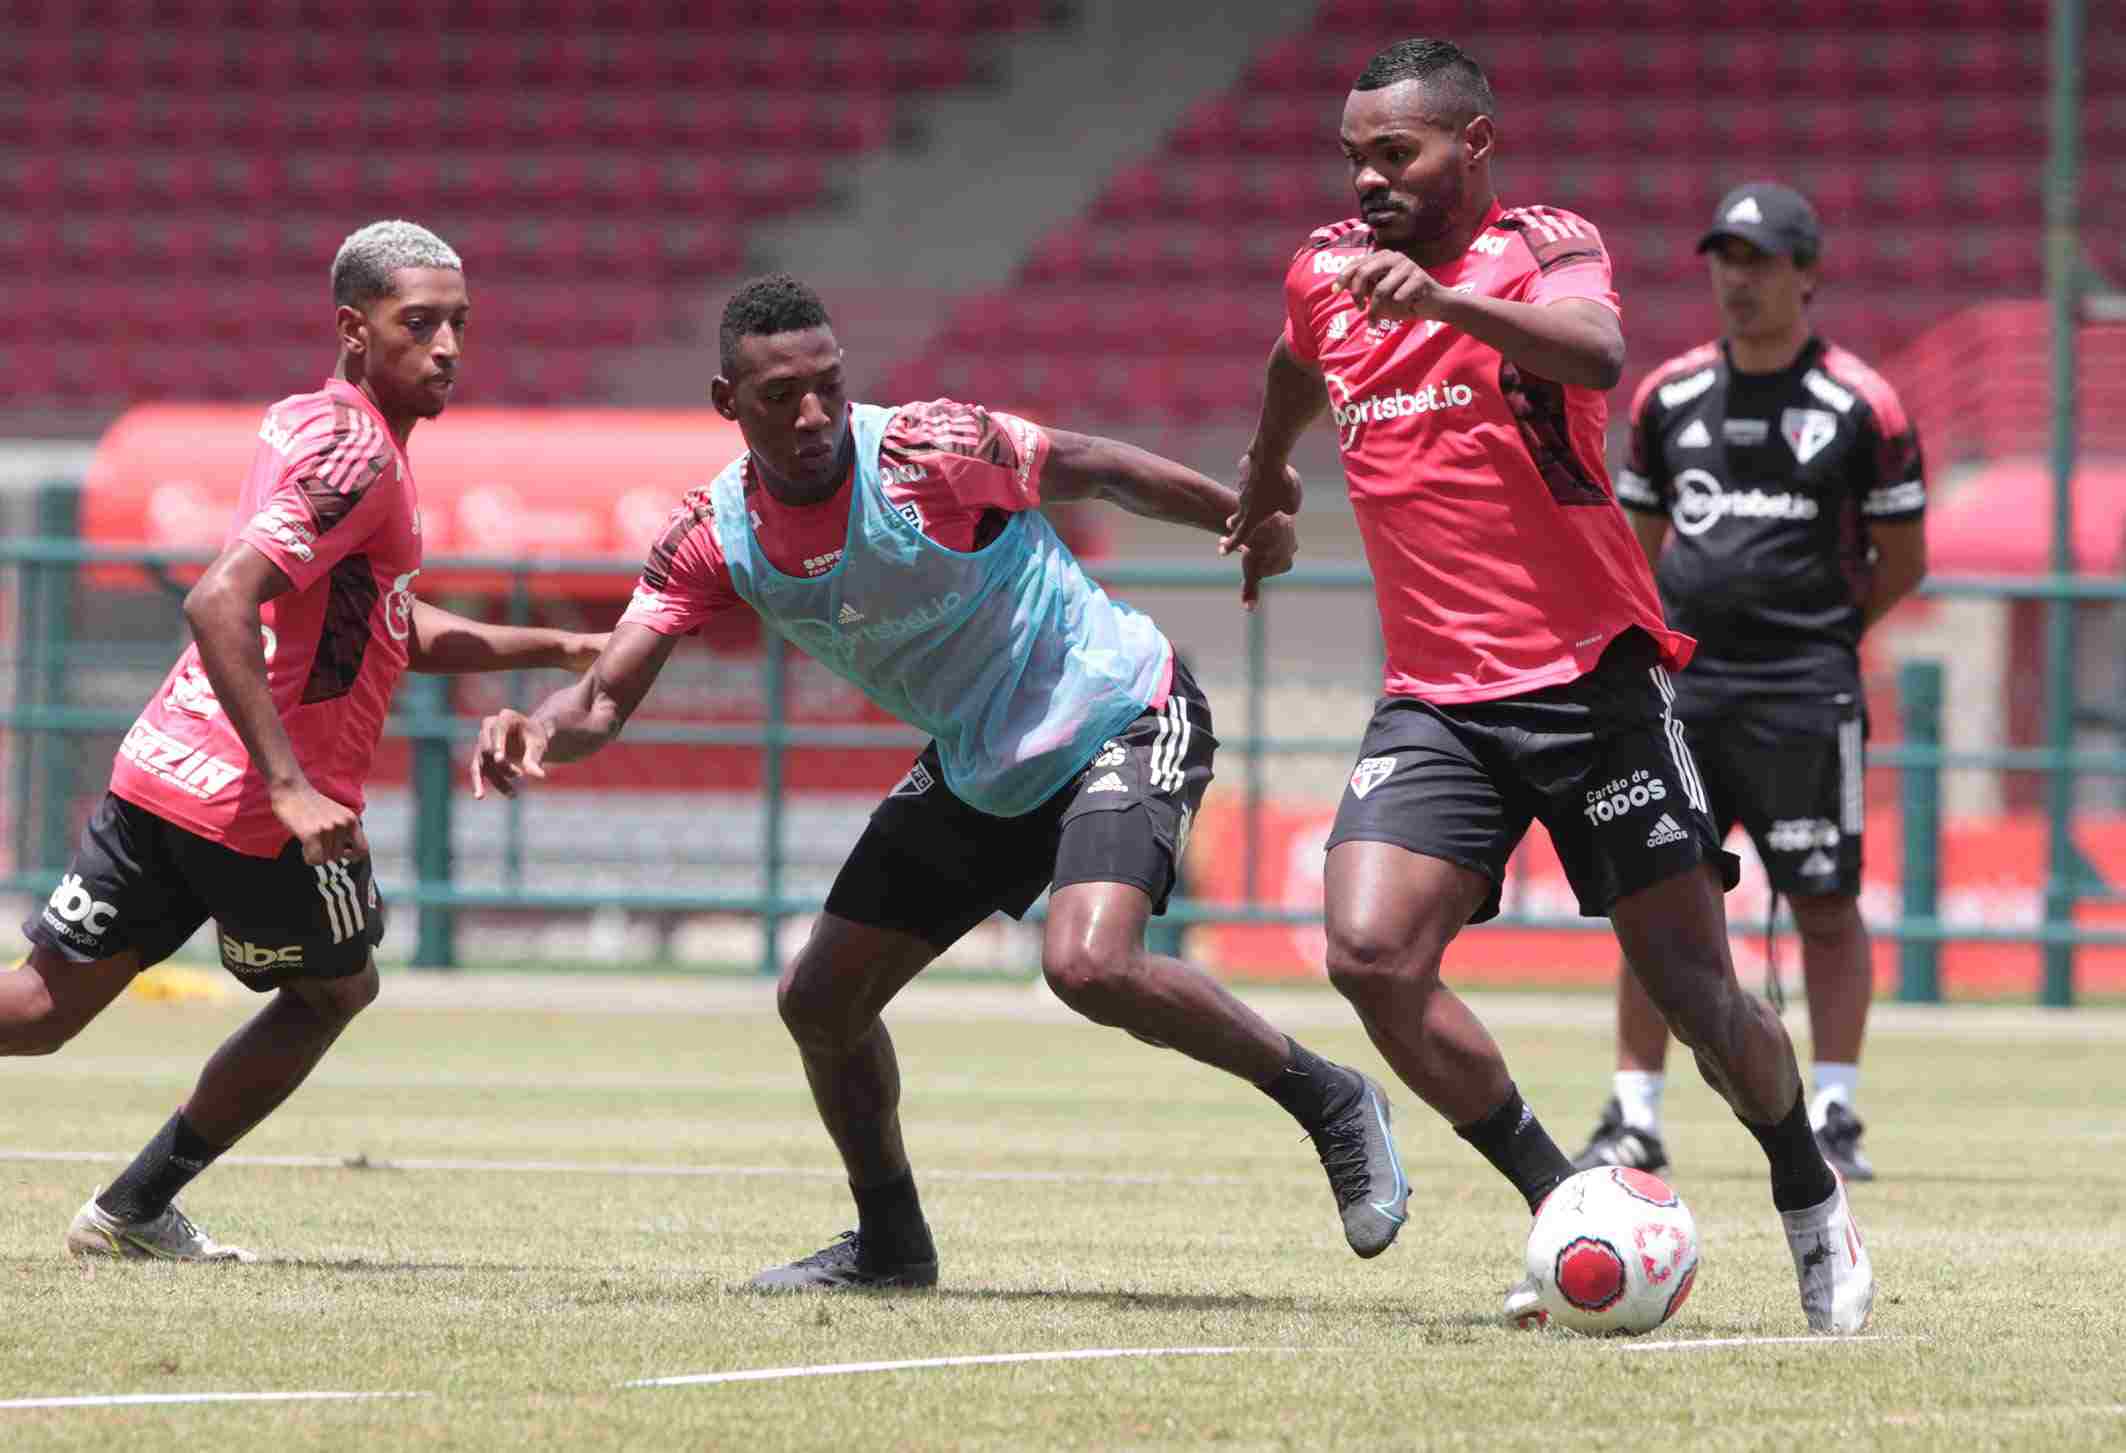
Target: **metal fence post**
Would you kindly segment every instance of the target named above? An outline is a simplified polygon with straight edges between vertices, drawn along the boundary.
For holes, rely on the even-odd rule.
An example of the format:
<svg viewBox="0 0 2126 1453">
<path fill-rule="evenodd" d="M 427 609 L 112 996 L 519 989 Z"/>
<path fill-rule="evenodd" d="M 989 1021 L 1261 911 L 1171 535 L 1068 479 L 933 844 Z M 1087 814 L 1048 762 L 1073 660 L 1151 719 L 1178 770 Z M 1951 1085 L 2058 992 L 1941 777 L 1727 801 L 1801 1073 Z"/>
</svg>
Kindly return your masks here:
<svg viewBox="0 0 2126 1453">
<path fill-rule="evenodd" d="M 2055 0 L 2051 8 L 2050 164 L 2045 185 L 2047 277 L 2051 333 L 2052 574 L 2062 582 L 2074 571 L 2072 489 L 2077 449 L 2078 343 L 2082 267 L 2077 222 L 2083 11 L 2081 0 Z M 2047 603 L 2046 652 L 2047 744 L 2060 755 L 2047 776 L 2046 809 L 2049 824 L 2044 916 L 2048 931 L 2070 928 L 2081 885 L 2080 859 L 2071 837 L 2076 778 L 2066 755 L 2074 745 L 2076 600 L 2061 593 Z M 2076 945 L 2064 936 L 2044 942 L 2041 1002 L 2055 1008 L 2073 1004 Z"/>
<path fill-rule="evenodd" d="M 68 706 L 73 672 L 73 611 L 78 563 L 52 561 L 35 567 L 31 576 L 36 607 L 35 656 L 41 669 L 34 702 L 49 709 Z M 56 871 L 69 861 L 73 848 L 72 813 L 83 746 L 75 734 L 53 731 L 37 739 L 34 753 L 40 778 L 35 865 Z M 37 491 L 35 527 L 40 538 L 74 541 L 79 537 L 79 493 L 70 483 L 52 480 Z"/>
<path fill-rule="evenodd" d="M 1940 768 L 1937 761 L 1907 765 L 1900 774 L 1902 854 L 1902 919 L 1932 922 L 1938 918 L 1940 831 Z M 1937 661 L 1915 660 L 1904 663 L 1899 672 L 1899 703 L 1905 743 L 1919 751 L 1938 753 L 1940 748 L 1943 669 Z M 1940 939 L 1907 935 L 1899 944 L 1900 975 L 1898 997 L 1905 1002 L 1940 1002 L 1941 996 L 1939 969 Z"/>
<path fill-rule="evenodd" d="M 763 749 L 762 788 L 763 803 L 762 860 L 761 975 L 776 976 L 780 969 L 779 941 L 782 916 L 784 849 L 784 777 L 787 719 L 787 657 L 784 637 L 763 626 L 762 641 L 766 718 Z"/>
<path fill-rule="evenodd" d="M 412 778 L 415 806 L 413 855 L 417 883 L 423 891 L 451 887 L 453 878 L 453 782 L 450 703 L 447 677 L 409 674 L 405 684 L 409 714 L 407 729 L 412 738 Z M 427 968 L 456 968 L 455 910 L 446 905 L 424 902 L 418 907 L 415 962 Z"/>
</svg>

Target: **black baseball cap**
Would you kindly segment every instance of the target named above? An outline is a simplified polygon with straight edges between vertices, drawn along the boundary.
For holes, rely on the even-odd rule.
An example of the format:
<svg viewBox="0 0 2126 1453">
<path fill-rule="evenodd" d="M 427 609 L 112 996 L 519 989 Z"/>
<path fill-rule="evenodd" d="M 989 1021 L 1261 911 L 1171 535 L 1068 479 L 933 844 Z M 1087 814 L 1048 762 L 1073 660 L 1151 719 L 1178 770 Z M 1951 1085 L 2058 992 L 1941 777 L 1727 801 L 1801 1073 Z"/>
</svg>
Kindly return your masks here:
<svg viewBox="0 0 2126 1453">
<path fill-rule="evenodd" d="M 1811 260 L 1821 255 L 1823 241 L 1821 224 L 1809 201 L 1798 192 L 1777 182 L 1758 181 L 1735 187 L 1719 202 L 1711 227 L 1699 240 L 1696 250 L 1702 253 L 1728 237 L 1740 238 L 1771 254 Z"/>
</svg>

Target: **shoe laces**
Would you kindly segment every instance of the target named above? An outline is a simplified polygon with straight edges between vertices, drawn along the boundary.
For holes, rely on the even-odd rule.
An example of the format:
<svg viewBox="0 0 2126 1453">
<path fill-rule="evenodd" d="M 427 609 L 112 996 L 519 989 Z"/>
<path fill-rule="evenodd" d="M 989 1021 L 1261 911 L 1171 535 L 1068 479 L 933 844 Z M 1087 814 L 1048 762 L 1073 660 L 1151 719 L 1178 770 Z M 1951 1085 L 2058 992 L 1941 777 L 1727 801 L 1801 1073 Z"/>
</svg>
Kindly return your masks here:
<svg viewBox="0 0 2126 1453">
<path fill-rule="evenodd" d="M 793 1263 L 797 1266 L 829 1266 L 845 1260 L 856 1261 L 860 1251 L 859 1232 L 853 1229 L 840 1233 L 831 1244 Z"/>
<path fill-rule="evenodd" d="M 1370 1176 L 1363 1114 L 1366 1096 L 1362 1090 L 1351 1106 L 1309 1133 L 1329 1178 L 1340 1209 L 1347 1207 L 1366 1196 L 1370 1189 Z"/>
</svg>

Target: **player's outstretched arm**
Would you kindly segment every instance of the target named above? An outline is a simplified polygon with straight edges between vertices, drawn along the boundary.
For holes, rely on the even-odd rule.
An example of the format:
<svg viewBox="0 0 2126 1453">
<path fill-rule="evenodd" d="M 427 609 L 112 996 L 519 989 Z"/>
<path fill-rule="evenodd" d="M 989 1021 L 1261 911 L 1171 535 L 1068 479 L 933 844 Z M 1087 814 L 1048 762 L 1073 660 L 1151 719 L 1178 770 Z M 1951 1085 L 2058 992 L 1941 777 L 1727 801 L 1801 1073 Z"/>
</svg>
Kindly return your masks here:
<svg viewBox="0 0 2126 1453">
<path fill-rule="evenodd" d="M 574 761 L 593 753 L 615 738 L 650 689 L 679 639 L 625 621 L 614 630 L 596 661 L 577 681 L 553 693 L 528 716 L 509 708 L 483 719 L 471 766 L 473 791 L 478 799 L 490 784 L 506 796 L 513 796 L 521 779 L 545 777 L 544 763 Z"/>
<path fill-rule="evenodd" d="M 408 669 L 425 674 L 463 674 L 520 669 L 552 669 L 585 672 L 597 660 L 608 639 L 606 634 L 493 624 L 460 616 L 417 599 L 414 605 Z"/>
<path fill-rule="evenodd" d="M 1052 500 L 1100 498 L 1141 516 L 1183 524 L 1221 535 L 1232 527 L 1240 508 L 1240 497 L 1228 487 L 1177 462 L 1117 440 L 1050 429 L 1050 454 L 1043 472 L 1043 495 Z M 1290 511 L 1279 511 L 1262 518 L 1242 537 L 1243 603 L 1251 608 L 1258 598 L 1260 580 L 1289 570 L 1298 547 Z M 1296 509 L 1299 478 L 1291 474 L 1290 493 Z"/>
<path fill-rule="evenodd" d="M 292 589 L 293 583 L 277 565 L 245 542 L 231 542 L 185 597 L 184 613 L 198 647 L 201 663 L 217 698 L 267 786 L 274 813 L 300 844 L 305 862 L 314 866 L 370 851 L 357 811 L 319 793 L 308 781 L 271 696 L 260 626 L 260 606 Z"/>
<path fill-rule="evenodd" d="M 1283 337 L 1274 346 L 1268 363 L 1263 402 L 1254 436 L 1239 462 L 1236 511 L 1226 520 L 1218 551 L 1223 555 L 1242 545 L 1263 522 L 1278 514 L 1296 515 L 1302 504 L 1301 478 L 1289 465 L 1289 455 L 1307 426 L 1320 414 L 1327 400 L 1322 372 L 1293 355 Z"/>
</svg>

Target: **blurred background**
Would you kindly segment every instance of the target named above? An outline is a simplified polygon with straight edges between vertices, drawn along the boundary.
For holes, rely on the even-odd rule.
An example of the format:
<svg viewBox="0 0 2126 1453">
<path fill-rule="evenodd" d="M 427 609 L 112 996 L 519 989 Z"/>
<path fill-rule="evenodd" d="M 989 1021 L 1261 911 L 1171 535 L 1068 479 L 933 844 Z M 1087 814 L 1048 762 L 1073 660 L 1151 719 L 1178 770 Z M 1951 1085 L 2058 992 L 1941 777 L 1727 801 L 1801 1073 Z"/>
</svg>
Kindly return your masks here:
<svg viewBox="0 0 2126 1453">
<path fill-rule="evenodd" d="M 2126 10 L 2111 0 L 1781 0 L 1730 10 L 1673 0 L 1213 3 L 1093 0 L 93 0 L 0 0 L 0 750 L 0 888 L 25 905 L 49 891 L 122 733 L 184 639 L 175 600 L 222 534 L 263 404 L 314 387 L 333 362 L 327 268 L 342 236 L 375 217 L 406 216 L 440 231 L 465 257 L 478 322 L 456 405 L 414 441 L 430 554 L 423 593 L 468 612 L 603 627 L 667 507 L 740 447 L 704 409 L 722 299 L 745 276 L 784 267 L 826 296 L 863 399 L 959 397 L 1147 445 L 1226 479 L 1250 429 L 1288 258 L 1312 228 L 1354 211 L 1335 131 L 1348 85 L 1375 49 L 1412 33 L 1454 38 L 1488 68 L 1501 104 L 1500 198 L 1576 210 L 1600 227 L 1614 261 L 1631 355 L 1612 423 L 1645 370 L 1718 332 L 1696 238 L 1731 185 L 1769 176 L 1810 195 L 1828 231 L 1818 327 L 1885 373 L 1916 419 L 1931 468 L 1934 583 L 1868 640 L 1872 738 L 1868 896 L 1882 976 L 1914 993 L 2126 993 L 2121 758 L 2126 652 L 2116 601 L 2126 525 L 2126 331 L 2112 302 L 2126 270 Z M 551 690 L 551 678 L 409 684 L 369 810 L 381 876 L 399 907 L 386 954 L 420 963 L 618 963 L 749 970 L 791 952 L 867 811 L 919 743 L 824 673 L 741 632 L 680 654 L 622 745 L 515 805 L 473 804 L 454 784 L 477 715 Z M 1059 521 L 1117 591 L 1157 615 L 1210 688 L 1226 747 L 1173 932 L 1232 975 L 1318 975 L 1319 840 L 1378 687 L 1378 631 L 1329 433 L 1306 446 L 1305 572 L 1245 621 L 1208 540 L 1104 510 Z M 1540 841 L 1519 872 L 1515 922 L 1458 947 L 1464 976 L 1548 983 L 1605 981 L 1613 956 L 1603 934 L 1561 928 L 1570 900 Z M 952 958 L 967 973 L 1031 971 L 1026 931 L 992 926 Z M 1738 924 L 1765 906 L 1756 873 L 1732 905 Z"/>
</svg>

